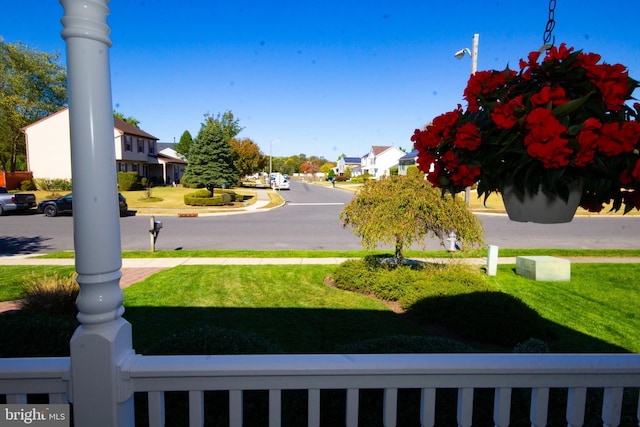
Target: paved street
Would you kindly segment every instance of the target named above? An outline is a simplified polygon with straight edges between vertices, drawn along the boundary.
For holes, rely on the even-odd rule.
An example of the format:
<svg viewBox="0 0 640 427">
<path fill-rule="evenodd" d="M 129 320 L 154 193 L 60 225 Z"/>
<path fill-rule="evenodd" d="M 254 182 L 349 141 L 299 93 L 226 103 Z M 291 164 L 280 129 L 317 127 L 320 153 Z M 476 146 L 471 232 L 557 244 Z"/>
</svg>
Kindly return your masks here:
<svg viewBox="0 0 640 427">
<path fill-rule="evenodd" d="M 360 240 L 348 229 L 344 229 L 339 222 L 339 213 L 354 195 L 346 191 L 293 181 L 291 190 L 280 192 L 286 202 L 282 207 L 267 210 L 259 208 L 265 203 L 258 203 L 254 208 L 237 215 L 227 214 L 182 218 L 177 215 L 156 217 L 164 223 L 156 244 L 156 250 L 221 249 L 291 250 L 361 250 Z M 618 248 L 631 249 L 640 247 L 640 216 L 612 216 L 576 217 L 571 223 L 547 225 L 513 222 L 504 215 L 480 215 L 485 227 L 486 243 L 506 248 Z M 73 218 L 69 216 L 50 218 L 35 213 L 28 215 L 5 215 L 0 218 L 0 255 L 35 254 L 73 250 Z M 149 216 L 139 213 L 120 219 L 122 250 L 150 250 Z M 427 238 L 426 249 L 442 249 L 438 240 Z M 259 190 L 262 198 L 266 198 L 266 190 Z"/>
</svg>

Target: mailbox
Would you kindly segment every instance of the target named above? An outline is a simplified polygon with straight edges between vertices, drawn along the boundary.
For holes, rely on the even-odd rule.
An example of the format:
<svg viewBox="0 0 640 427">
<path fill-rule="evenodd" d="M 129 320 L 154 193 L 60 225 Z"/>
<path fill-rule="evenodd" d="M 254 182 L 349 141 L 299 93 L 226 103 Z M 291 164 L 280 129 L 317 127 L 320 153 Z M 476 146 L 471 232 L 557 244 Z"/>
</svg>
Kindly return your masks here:
<svg viewBox="0 0 640 427">
<path fill-rule="evenodd" d="M 155 243 L 159 234 L 161 228 L 162 229 L 164 224 L 160 221 L 156 221 L 154 216 L 151 216 L 150 221 L 150 225 L 149 230 L 150 236 L 151 252 L 155 251 Z"/>
</svg>

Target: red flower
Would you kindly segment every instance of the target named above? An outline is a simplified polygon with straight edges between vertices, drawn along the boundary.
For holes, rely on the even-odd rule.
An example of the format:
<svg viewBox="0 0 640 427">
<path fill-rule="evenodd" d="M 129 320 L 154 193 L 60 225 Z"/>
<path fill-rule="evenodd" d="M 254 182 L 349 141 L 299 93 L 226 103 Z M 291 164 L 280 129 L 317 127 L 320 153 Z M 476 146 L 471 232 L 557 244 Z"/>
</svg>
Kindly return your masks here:
<svg viewBox="0 0 640 427">
<path fill-rule="evenodd" d="M 545 61 L 552 60 L 559 60 L 561 61 L 567 58 L 572 51 L 573 53 L 574 47 L 567 48 L 565 43 L 561 43 L 560 47 L 553 46 L 548 50 L 546 54 Z"/>
<path fill-rule="evenodd" d="M 463 187 L 472 186 L 475 182 L 477 178 L 481 175 L 481 170 L 477 167 L 472 167 L 465 165 L 461 165 L 451 174 L 450 178 L 455 186 Z"/>
<path fill-rule="evenodd" d="M 633 121 L 628 122 L 624 122 L 621 126 L 617 123 L 605 123 L 600 130 L 599 137 L 597 141 L 597 145 L 598 151 L 607 156 L 615 156 L 624 153 L 632 152 L 635 146 L 638 142 L 640 138 L 640 123 Z"/>
<path fill-rule="evenodd" d="M 458 148 L 462 148 L 467 149 L 471 151 L 476 150 L 480 146 L 481 142 L 481 136 L 477 126 L 471 123 L 466 123 L 459 128 L 456 134 L 456 137 L 453 145 Z"/>
<path fill-rule="evenodd" d="M 580 148 L 576 155 L 575 164 L 577 166 L 582 167 L 587 165 L 593 163 L 597 145 L 598 135 L 597 131 L 602 127 L 602 123 L 598 119 L 590 118 L 584 122 L 583 127 L 576 137 L 578 143 Z"/>
<path fill-rule="evenodd" d="M 559 86 L 556 87 L 552 90 L 550 86 L 545 86 L 537 93 L 532 95 L 530 99 L 531 102 L 534 107 L 546 107 L 549 105 L 558 106 L 556 105 L 561 105 L 569 101 L 567 97 L 563 88 Z"/>
<path fill-rule="evenodd" d="M 529 131 L 524 140 L 524 144 L 527 148 L 527 153 L 532 157 L 541 161 L 546 169 L 557 169 L 568 165 L 570 161 L 570 157 L 573 151 L 568 145 L 568 139 L 562 137 L 566 129 L 553 115 L 550 110 L 542 108 L 536 108 L 525 118 L 526 127 Z"/>
<path fill-rule="evenodd" d="M 498 102 L 490 116 L 498 128 L 505 129 L 510 129 L 516 124 L 518 119 L 515 114 L 516 110 L 520 110 L 524 108 L 523 100 L 524 96 L 520 95 L 505 104 Z"/>
<path fill-rule="evenodd" d="M 628 94 L 629 89 L 628 82 L 628 73 L 623 65 L 619 64 L 609 65 L 611 64 L 596 64 L 584 68 L 588 71 L 587 75 L 590 81 L 601 91 L 603 99 L 608 109 L 615 111 L 619 111 L 623 106 Z"/>
<path fill-rule="evenodd" d="M 507 78 L 511 78 L 517 74 L 515 71 L 505 70 L 504 72 L 492 71 L 483 71 L 477 72 L 471 76 L 464 91 L 464 97 L 468 104 L 468 111 L 473 112 L 477 112 L 479 109 L 479 100 L 487 97 L 506 84 Z"/>
</svg>

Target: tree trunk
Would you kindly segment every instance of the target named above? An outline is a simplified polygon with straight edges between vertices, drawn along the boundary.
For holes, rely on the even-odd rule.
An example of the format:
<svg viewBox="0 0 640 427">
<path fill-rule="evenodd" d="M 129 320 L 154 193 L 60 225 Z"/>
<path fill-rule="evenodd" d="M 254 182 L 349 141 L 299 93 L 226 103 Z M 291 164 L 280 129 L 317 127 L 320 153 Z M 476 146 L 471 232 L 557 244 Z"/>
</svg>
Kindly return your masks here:
<svg viewBox="0 0 640 427">
<path fill-rule="evenodd" d="M 397 267 L 404 263 L 403 248 L 403 242 L 401 238 L 396 238 L 395 252 L 394 259 Z"/>
</svg>

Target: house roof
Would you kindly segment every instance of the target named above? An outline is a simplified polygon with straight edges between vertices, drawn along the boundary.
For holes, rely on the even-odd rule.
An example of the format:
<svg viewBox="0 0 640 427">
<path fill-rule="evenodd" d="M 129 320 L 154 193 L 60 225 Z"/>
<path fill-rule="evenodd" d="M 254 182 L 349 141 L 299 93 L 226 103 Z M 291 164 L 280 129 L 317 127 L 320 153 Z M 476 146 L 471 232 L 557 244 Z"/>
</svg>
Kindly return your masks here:
<svg viewBox="0 0 640 427">
<path fill-rule="evenodd" d="M 158 140 L 158 138 L 118 118 L 114 117 L 114 128 L 121 132 L 123 134 L 131 134 L 129 135 L 139 136 L 151 139 Z M 24 133 L 28 128 L 46 120 L 51 117 L 66 111 L 70 108 L 66 107 L 45 117 L 21 128 Z"/>
<path fill-rule="evenodd" d="M 373 151 L 374 155 L 377 155 L 383 152 L 392 147 L 393 146 L 372 146 L 371 149 Z"/>
<path fill-rule="evenodd" d="M 123 134 L 127 134 L 137 136 L 139 136 L 151 139 L 158 140 L 158 138 L 146 132 L 141 129 L 126 122 L 114 116 L 114 127 L 118 130 Z"/>
<path fill-rule="evenodd" d="M 358 163 L 358 165 L 361 161 L 361 158 L 359 157 L 345 157 L 343 158 L 345 163 Z"/>
<path fill-rule="evenodd" d="M 400 160 L 414 159 L 416 158 L 418 154 L 418 150 L 414 150 L 410 152 L 401 157 Z"/>
</svg>

